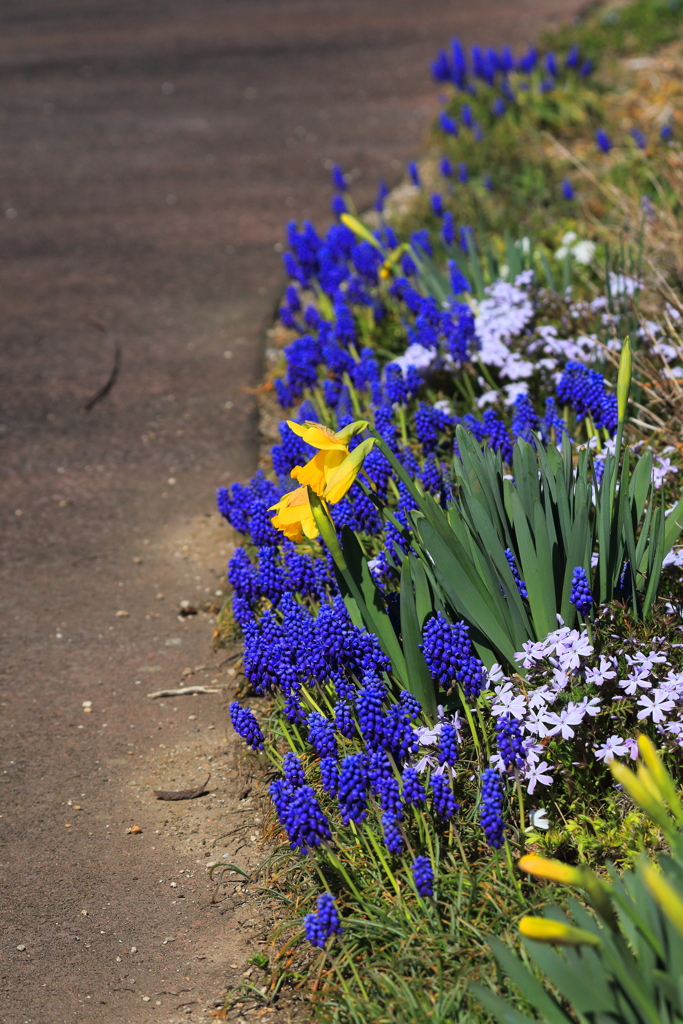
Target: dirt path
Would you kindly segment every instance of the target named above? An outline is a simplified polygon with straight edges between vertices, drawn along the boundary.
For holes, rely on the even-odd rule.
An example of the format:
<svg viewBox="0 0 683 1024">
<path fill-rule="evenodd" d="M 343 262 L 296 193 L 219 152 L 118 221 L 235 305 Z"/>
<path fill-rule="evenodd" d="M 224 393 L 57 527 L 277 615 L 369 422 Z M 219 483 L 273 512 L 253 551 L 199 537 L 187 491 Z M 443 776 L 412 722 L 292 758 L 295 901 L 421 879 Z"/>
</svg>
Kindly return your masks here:
<svg viewBox="0 0 683 1024">
<path fill-rule="evenodd" d="M 2 294 L 0 432 L 3 615 L 0 672 L 0 1020 L 3 1024 L 205 1020 L 215 997 L 239 977 L 267 927 L 269 911 L 241 892 L 214 906 L 205 866 L 227 854 L 248 863 L 256 857 L 260 823 L 247 772 L 225 730 L 224 706 L 232 684 L 229 662 L 211 654 L 209 613 L 180 617 L 181 602 L 202 603 L 214 593 L 229 550 L 228 532 L 213 512 L 213 489 L 253 471 L 257 447 L 254 403 L 245 387 L 258 380 L 263 335 L 282 287 L 278 244 L 286 215 L 324 220 L 329 202 L 327 162 L 337 160 L 356 177 L 359 203 L 371 200 L 379 177 L 396 182 L 406 158 L 415 154 L 435 98 L 427 61 L 452 33 L 493 44 L 532 38 L 541 17 L 571 12 L 574 0 L 487 1 L 475 6 L 441 0 L 275 0 L 97 3 L 93 0 L 10 0 L 0 14 L 0 288 Z M 108 326 L 122 347 L 121 373 L 109 396 L 85 416 L 79 410 L 110 372 L 112 339 L 93 325 L 92 317 Z M 210 795 L 188 803 L 159 803 L 152 790 L 193 787 L 211 771 Z M 189 680 L 223 692 L 154 702 L 147 692 Z M 260 1015 L 264 1021 L 285 1019 L 277 1010 Z"/>
</svg>

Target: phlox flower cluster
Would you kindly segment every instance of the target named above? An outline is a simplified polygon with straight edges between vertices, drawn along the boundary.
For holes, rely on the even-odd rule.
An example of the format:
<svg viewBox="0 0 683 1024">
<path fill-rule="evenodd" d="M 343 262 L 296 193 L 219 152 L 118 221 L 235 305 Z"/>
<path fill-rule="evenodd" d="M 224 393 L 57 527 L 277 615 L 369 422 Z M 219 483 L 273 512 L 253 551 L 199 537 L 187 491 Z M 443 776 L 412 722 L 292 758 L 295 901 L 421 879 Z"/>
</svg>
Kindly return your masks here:
<svg viewBox="0 0 683 1024">
<path fill-rule="evenodd" d="M 530 796 L 538 786 L 551 787 L 558 773 L 566 770 L 570 763 L 586 765 L 609 761 L 615 756 L 636 755 L 635 737 L 640 730 L 654 730 L 664 742 L 683 743 L 683 673 L 671 667 L 672 648 L 666 649 L 662 638 L 653 637 L 649 651 L 625 640 L 617 653 L 596 654 L 587 632 L 561 627 L 539 642 L 529 641 L 516 657 L 527 673 L 523 684 L 494 671 L 489 678 L 495 683 L 484 695 L 497 724 L 498 752 L 492 759 L 492 767 L 504 775 L 519 773 Z"/>
</svg>

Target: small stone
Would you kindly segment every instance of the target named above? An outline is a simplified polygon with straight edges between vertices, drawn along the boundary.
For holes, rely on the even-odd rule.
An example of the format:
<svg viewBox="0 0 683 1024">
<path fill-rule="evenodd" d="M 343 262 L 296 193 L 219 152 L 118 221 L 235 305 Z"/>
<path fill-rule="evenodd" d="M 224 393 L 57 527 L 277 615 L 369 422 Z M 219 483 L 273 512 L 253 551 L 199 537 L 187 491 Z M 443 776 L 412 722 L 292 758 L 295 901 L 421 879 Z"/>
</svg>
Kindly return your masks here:
<svg viewBox="0 0 683 1024">
<path fill-rule="evenodd" d="M 130 953 L 133 954 L 137 952 L 137 948 L 136 946 L 132 946 L 130 949 Z"/>
<path fill-rule="evenodd" d="M 88 700 L 82 702 L 82 708 L 85 710 L 91 710 L 92 706 L 92 701 Z"/>
<path fill-rule="evenodd" d="M 122 618 L 129 617 L 129 612 L 125 610 L 119 610 L 115 613 L 117 618 Z"/>
<path fill-rule="evenodd" d="M 22 944 L 16 947 L 17 950 L 22 952 L 26 950 L 26 946 Z"/>
<path fill-rule="evenodd" d="M 143 830 L 137 825 L 135 825 L 130 828 L 126 830 L 126 834 L 141 834 Z"/>
<path fill-rule="evenodd" d="M 81 912 L 81 915 L 84 916 L 88 916 L 88 912 L 89 913 L 87 909 L 83 909 Z"/>
<path fill-rule="evenodd" d="M 150 997 L 146 996 L 143 996 L 142 999 L 143 1001 L 148 1002 L 150 1001 Z"/>
</svg>

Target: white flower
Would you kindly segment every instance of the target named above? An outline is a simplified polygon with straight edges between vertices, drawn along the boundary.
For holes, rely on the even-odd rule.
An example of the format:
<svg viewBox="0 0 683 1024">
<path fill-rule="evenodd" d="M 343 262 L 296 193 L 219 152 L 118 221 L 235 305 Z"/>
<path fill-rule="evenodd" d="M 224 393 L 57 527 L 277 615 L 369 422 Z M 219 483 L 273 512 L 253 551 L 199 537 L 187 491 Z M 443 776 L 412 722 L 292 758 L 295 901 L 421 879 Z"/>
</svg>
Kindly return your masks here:
<svg viewBox="0 0 683 1024">
<path fill-rule="evenodd" d="M 669 473 L 678 473 L 678 467 L 672 465 L 670 457 L 665 458 L 661 456 L 656 456 L 653 464 L 652 473 L 652 480 L 656 488 L 661 488 L 665 479 Z"/>
<path fill-rule="evenodd" d="M 664 720 L 666 713 L 674 708 L 675 702 L 669 699 L 666 693 L 660 689 L 655 689 L 651 695 L 645 694 L 641 695 L 637 702 L 644 710 L 638 712 L 638 719 L 641 720 L 647 717 L 651 717 L 654 723 L 659 724 Z"/>
<path fill-rule="evenodd" d="M 595 255 L 596 247 L 595 243 L 588 240 L 582 240 L 572 247 L 572 254 L 576 262 L 581 265 L 589 265 Z"/>
<path fill-rule="evenodd" d="M 546 713 L 545 720 L 551 727 L 548 731 L 547 735 L 551 736 L 561 733 L 563 739 L 570 739 L 574 737 L 575 733 L 572 726 L 581 724 L 584 717 L 585 713 L 578 705 L 571 703 L 559 713 L 550 712 Z"/>
<path fill-rule="evenodd" d="M 533 710 L 529 711 L 524 721 L 524 727 L 526 731 L 541 738 L 545 737 L 548 733 L 545 722 L 546 718 L 546 711 L 537 711 Z"/>
<path fill-rule="evenodd" d="M 498 390 L 488 390 L 476 400 L 476 404 L 479 409 L 483 409 L 488 405 L 495 404 L 498 400 L 500 396 Z"/>
<path fill-rule="evenodd" d="M 543 830 L 549 830 L 549 822 L 547 816 L 548 811 L 544 808 L 540 808 L 530 812 L 530 819 L 532 827 Z"/>
<path fill-rule="evenodd" d="M 548 687 L 544 685 L 537 688 L 530 693 L 527 699 L 530 707 L 535 709 L 546 706 L 550 702 L 554 700 L 555 696 Z"/>
<path fill-rule="evenodd" d="M 440 399 L 435 402 L 433 407 L 438 410 L 452 417 L 453 412 L 450 401 L 447 399 Z"/>
<path fill-rule="evenodd" d="M 496 697 L 491 709 L 492 714 L 495 716 L 506 714 L 512 715 L 515 719 L 523 719 L 526 709 L 526 700 L 523 694 L 515 693 L 511 683 L 509 682 L 502 686 L 496 686 L 494 690 Z"/>
<path fill-rule="evenodd" d="M 604 744 L 595 749 L 595 756 L 597 759 L 608 763 L 616 757 L 622 757 L 628 752 L 629 748 L 628 741 L 623 740 L 620 736 L 614 734 L 607 739 Z"/>
<path fill-rule="evenodd" d="M 643 289 L 643 284 L 635 278 L 621 274 L 616 274 L 610 271 L 610 288 L 612 295 L 622 295 L 631 296 L 638 290 Z"/>
<path fill-rule="evenodd" d="M 639 688 L 647 690 L 652 688 L 652 683 L 649 678 L 651 670 L 650 666 L 636 666 L 631 674 L 624 680 L 620 680 L 618 685 L 627 695 L 631 696 L 635 695 Z"/>
<path fill-rule="evenodd" d="M 610 680 L 616 678 L 616 672 L 614 669 L 614 660 L 601 655 L 599 667 L 595 668 L 586 667 L 585 672 L 586 682 L 599 686 L 603 684 L 606 680 Z"/>
<path fill-rule="evenodd" d="M 527 782 L 527 791 L 531 796 L 535 789 L 537 783 L 547 786 L 551 785 L 553 781 L 552 775 L 544 774 L 546 771 L 551 770 L 551 766 L 544 760 L 539 763 L 534 765 L 530 765 L 525 775 Z"/>
<path fill-rule="evenodd" d="M 404 354 L 394 359 L 389 365 L 397 365 L 405 376 L 409 367 L 412 366 L 419 370 L 429 367 L 437 356 L 436 350 L 427 348 L 417 343 L 410 344 Z"/>
</svg>

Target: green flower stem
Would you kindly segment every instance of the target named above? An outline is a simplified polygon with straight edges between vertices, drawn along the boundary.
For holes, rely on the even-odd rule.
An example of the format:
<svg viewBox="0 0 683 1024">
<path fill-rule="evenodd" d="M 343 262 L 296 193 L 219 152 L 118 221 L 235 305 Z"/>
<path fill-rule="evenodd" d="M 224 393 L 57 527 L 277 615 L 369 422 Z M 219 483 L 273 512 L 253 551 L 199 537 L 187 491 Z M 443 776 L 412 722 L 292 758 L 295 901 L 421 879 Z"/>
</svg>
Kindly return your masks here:
<svg viewBox="0 0 683 1024">
<path fill-rule="evenodd" d="M 484 378 L 492 390 L 500 391 L 500 386 L 495 383 L 491 375 L 489 370 L 481 360 L 482 359 L 477 359 L 477 365 Z"/>
<path fill-rule="evenodd" d="M 464 709 L 470 727 L 478 758 L 481 758 L 481 745 L 471 710 L 467 703 L 461 686 L 457 686 L 457 691 Z"/>
<path fill-rule="evenodd" d="M 351 380 L 347 372 L 343 373 L 343 382 L 348 388 L 354 412 L 355 419 L 359 420 L 363 418 L 358 393 Z"/>
<path fill-rule="evenodd" d="M 406 424 L 405 406 L 399 402 L 396 407 L 403 444 L 407 446 L 408 445 L 407 422 Z"/>
<path fill-rule="evenodd" d="M 348 887 L 358 901 L 362 904 L 362 897 L 348 873 L 342 861 L 336 855 L 332 849 L 326 848 L 327 858 L 334 869 L 342 876 Z"/>
<path fill-rule="evenodd" d="M 522 854 L 524 853 L 526 837 L 525 828 L 525 811 L 524 798 L 518 771 L 515 769 L 515 788 L 517 797 L 520 822 L 520 849 Z"/>
<path fill-rule="evenodd" d="M 387 860 L 374 832 L 371 828 L 366 828 L 365 832 L 367 836 L 393 887 L 397 896 L 400 898 L 401 892 L 398 881 L 390 868 Z"/>
</svg>

